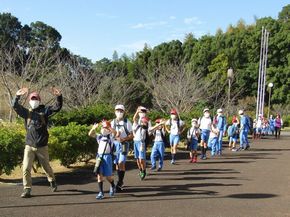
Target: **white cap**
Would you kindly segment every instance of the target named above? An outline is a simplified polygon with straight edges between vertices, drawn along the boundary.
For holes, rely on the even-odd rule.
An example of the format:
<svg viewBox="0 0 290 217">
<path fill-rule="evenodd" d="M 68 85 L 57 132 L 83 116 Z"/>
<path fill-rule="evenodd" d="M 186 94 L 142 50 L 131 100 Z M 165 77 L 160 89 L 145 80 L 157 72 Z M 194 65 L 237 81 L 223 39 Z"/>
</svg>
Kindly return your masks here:
<svg viewBox="0 0 290 217">
<path fill-rule="evenodd" d="M 206 111 L 209 111 L 208 107 L 207 109 L 206 107 L 203 111 L 204 114 Z"/>
<path fill-rule="evenodd" d="M 244 111 L 242 110 L 240 110 L 238 111 L 239 115 L 245 114 L 244 113 Z"/>
<path fill-rule="evenodd" d="M 223 109 L 219 108 L 217 111 L 217 113 L 223 113 Z"/>
<path fill-rule="evenodd" d="M 124 105 L 116 105 L 115 108 L 115 110 L 121 110 L 125 111 Z"/>
<path fill-rule="evenodd" d="M 194 118 L 190 121 L 193 122 L 198 122 L 198 120 Z"/>
</svg>

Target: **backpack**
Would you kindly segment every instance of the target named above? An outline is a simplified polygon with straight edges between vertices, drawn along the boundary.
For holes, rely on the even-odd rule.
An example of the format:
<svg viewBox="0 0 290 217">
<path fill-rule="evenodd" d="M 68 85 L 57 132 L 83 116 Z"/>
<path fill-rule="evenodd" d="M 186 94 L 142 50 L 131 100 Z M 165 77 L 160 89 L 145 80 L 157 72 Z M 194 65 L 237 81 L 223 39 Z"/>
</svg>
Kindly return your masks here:
<svg viewBox="0 0 290 217">
<path fill-rule="evenodd" d="M 236 133 L 237 128 L 235 127 L 237 126 L 231 125 L 228 129 L 228 135 L 229 137 L 233 137 Z"/>
<path fill-rule="evenodd" d="M 178 117 L 177 122 L 177 127 L 179 131 L 180 128 L 180 119 Z M 172 125 L 172 119 L 170 119 L 170 123 L 169 124 L 171 128 Z"/>
<path fill-rule="evenodd" d="M 47 127 L 48 123 L 48 121 L 46 117 L 45 116 L 45 111 L 43 112 L 38 112 L 34 111 L 30 108 L 28 111 L 28 113 L 26 125 L 27 129 L 30 125 L 32 120 L 32 113 L 35 113 L 40 116 L 41 124 L 40 128 L 41 127 Z"/>
<path fill-rule="evenodd" d="M 162 129 L 160 130 L 161 132 L 161 137 L 165 147 L 170 147 L 170 145 L 165 134 L 167 133 L 163 133 Z M 156 133 L 156 129 L 153 133 L 153 134 L 155 138 Z"/>
<path fill-rule="evenodd" d="M 127 127 L 128 120 L 127 119 L 126 117 L 123 121 L 124 121 L 124 124 L 122 125 L 121 126 L 118 122 L 118 125 L 116 119 L 113 120 L 113 126 L 118 126 L 119 127 L 123 126 L 126 134 L 127 136 L 131 134 L 130 133 Z"/>
</svg>

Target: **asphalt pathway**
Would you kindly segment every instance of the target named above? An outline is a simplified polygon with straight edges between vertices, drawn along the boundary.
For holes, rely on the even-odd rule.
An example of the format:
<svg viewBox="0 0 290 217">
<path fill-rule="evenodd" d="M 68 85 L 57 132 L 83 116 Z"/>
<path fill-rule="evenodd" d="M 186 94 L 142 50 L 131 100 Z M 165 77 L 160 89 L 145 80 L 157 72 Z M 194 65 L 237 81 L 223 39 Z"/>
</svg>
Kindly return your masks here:
<svg viewBox="0 0 290 217">
<path fill-rule="evenodd" d="M 98 190 L 97 183 L 90 170 L 86 169 L 77 170 L 71 173 L 56 174 L 59 187 L 57 192 L 53 193 L 49 190 L 47 180 L 43 177 L 34 180 L 33 197 L 28 199 L 23 199 L 19 197 L 22 192 L 22 185 L 0 184 L 0 217 L 13 217 L 19 216 L 24 217 L 43 217 L 50 216 L 54 217 L 77 216 L 87 217 L 94 216 L 112 216 L 165 217 L 196 216 L 200 217 L 207 216 L 222 217 L 255 216 L 266 216 L 277 217 L 290 216 L 290 133 L 283 132 L 281 139 L 276 141 L 273 137 L 252 141 L 250 151 L 230 152 L 225 146 L 223 157 L 210 158 L 206 160 L 199 160 L 197 164 L 189 164 L 187 153 L 181 151 L 178 155 L 178 165 L 171 165 L 169 160 L 165 161 L 164 170 L 160 172 L 151 172 L 148 167 L 148 175 L 143 182 L 139 180 L 135 163 L 128 162 L 129 169 L 126 173 L 125 182 L 126 186 L 124 192 L 117 194 L 112 199 L 108 195 L 109 184 L 105 182 L 105 199 L 99 201 L 95 199 Z M 8 180 L 0 180 L 4 182 Z"/>
</svg>

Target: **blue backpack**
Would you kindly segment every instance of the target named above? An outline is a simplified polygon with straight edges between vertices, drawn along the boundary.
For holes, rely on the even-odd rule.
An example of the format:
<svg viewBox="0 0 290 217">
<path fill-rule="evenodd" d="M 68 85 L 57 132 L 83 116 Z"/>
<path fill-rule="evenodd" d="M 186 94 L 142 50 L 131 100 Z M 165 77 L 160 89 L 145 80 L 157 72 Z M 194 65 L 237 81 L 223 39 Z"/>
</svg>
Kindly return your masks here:
<svg viewBox="0 0 290 217">
<path fill-rule="evenodd" d="M 228 136 L 231 137 L 235 135 L 237 130 L 237 127 L 235 125 L 231 125 L 228 129 Z"/>
</svg>

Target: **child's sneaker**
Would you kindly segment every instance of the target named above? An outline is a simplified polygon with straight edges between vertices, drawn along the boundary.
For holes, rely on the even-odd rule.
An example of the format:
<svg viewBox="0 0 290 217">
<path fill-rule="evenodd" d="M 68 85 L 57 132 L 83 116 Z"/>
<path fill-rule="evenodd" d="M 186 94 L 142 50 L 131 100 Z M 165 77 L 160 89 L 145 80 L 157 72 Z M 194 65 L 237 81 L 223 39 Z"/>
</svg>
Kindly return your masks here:
<svg viewBox="0 0 290 217">
<path fill-rule="evenodd" d="M 171 160 L 171 164 L 174 165 L 175 164 L 175 160 Z"/>
<path fill-rule="evenodd" d="M 156 166 L 153 166 L 149 169 L 151 170 L 155 170 L 156 168 Z"/>
<path fill-rule="evenodd" d="M 197 163 L 197 156 L 195 156 L 192 161 L 192 163 Z"/>
<path fill-rule="evenodd" d="M 100 200 L 104 198 L 104 196 L 103 192 L 99 192 L 99 193 L 96 197 L 96 199 Z"/>
<path fill-rule="evenodd" d="M 112 198 L 113 197 L 116 191 L 116 187 L 112 187 L 111 185 L 110 189 L 109 194 Z"/>
<path fill-rule="evenodd" d="M 162 171 L 162 167 L 160 167 L 156 170 L 159 172 Z"/>
</svg>

